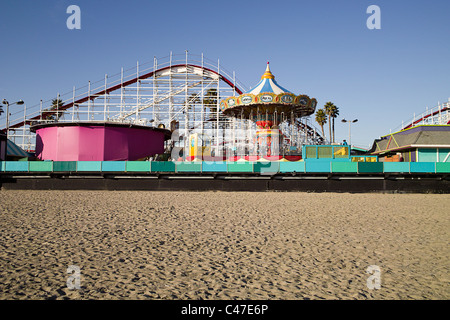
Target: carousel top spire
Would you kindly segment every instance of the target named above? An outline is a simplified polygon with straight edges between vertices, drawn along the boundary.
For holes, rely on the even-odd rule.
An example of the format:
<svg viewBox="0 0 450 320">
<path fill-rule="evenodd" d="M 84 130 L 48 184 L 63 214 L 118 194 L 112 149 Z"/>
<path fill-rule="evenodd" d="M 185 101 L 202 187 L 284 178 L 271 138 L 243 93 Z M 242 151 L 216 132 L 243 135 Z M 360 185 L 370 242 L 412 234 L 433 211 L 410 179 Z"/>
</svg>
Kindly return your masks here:
<svg viewBox="0 0 450 320">
<path fill-rule="evenodd" d="M 262 76 L 261 79 L 273 79 L 275 78 L 271 72 L 269 66 L 269 62 L 267 62 L 267 66 L 265 72 Z"/>
</svg>

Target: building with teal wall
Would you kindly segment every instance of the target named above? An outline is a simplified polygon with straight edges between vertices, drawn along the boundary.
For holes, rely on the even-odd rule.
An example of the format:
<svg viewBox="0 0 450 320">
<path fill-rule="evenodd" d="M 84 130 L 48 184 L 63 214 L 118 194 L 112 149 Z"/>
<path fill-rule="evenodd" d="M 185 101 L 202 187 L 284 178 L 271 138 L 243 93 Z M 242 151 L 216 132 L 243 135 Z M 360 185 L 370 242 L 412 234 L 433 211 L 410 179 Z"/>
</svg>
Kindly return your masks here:
<svg viewBox="0 0 450 320">
<path fill-rule="evenodd" d="M 383 136 L 379 139 L 375 140 L 373 145 L 369 153 L 380 157 L 380 161 L 386 160 L 393 156 L 400 155 L 404 162 L 450 162 L 450 125 L 421 125 Z"/>
</svg>

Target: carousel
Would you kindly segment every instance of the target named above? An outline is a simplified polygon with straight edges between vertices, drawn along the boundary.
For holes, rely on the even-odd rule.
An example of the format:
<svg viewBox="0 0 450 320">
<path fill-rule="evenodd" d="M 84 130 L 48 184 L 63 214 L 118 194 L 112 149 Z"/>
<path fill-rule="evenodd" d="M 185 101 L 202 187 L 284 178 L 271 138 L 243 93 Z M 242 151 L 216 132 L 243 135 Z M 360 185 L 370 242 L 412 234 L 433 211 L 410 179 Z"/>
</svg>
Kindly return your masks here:
<svg viewBox="0 0 450 320">
<path fill-rule="evenodd" d="M 260 157 L 280 157 L 279 151 L 281 147 L 283 134 L 280 129 L 280 125 L 285 122 L 292 124 L 299 118 L 308 116 L 314 113 L 317 103 L 316 99 L 303 94 L 297 95 L 280 86 L 275 80 L 275 76 L 271 73 L 268 61 L 266 69 L 259 83 L 252 89 L 238 96 L 228 97 L 220 102 L 220 106 L 221 110 L 225 116 L 241 119 L 247 119 L 252 121 L 257 125 L 256 140 L 257 147 L 255 156 Z"/>
</svg>

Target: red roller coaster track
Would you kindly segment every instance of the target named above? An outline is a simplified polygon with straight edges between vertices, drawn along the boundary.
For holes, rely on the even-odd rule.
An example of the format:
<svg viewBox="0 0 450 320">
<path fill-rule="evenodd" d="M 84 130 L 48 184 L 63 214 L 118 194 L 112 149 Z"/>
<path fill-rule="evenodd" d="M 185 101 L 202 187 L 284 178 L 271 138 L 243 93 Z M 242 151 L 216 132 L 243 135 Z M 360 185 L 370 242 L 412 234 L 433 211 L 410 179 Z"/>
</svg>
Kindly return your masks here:
<svg viewBox="0 0 450 320">
<path fill-rule="evenodd" d="M 216 74 L 226 83 L 232 88 L 235 89 L 238 94 L 242 94 L 242 92 L 235 84 L 225 77 L 214 70 L 196 65 L 190 64 L 178 64 L 158 69 L 130 80 L 124 82 L 113 86 L 106 89 L 82 98 L 64 105 L 59 108 L 59 111 L 67 110 L 77 104 L 83 103 L 89 100 L 89 99 L 93 100 L 101 95 L 108 94 L 123 87 L 125 87 L 137 82 L 138 80 L 150 78 L 156 73 L 167 70 L 172 68 L 183 67 L 190 67 L 199 68 Z M 19 128 L 32 121 L 41 119 L 41 114 L 32 118 L 25 120 L 9 126 L 10 129 Z M 58 112 L 46 112 L 46 115 L 56 114 Z M 5 129 L 0 130 L 5 132 Z"/>
<path fill-rule="evenodd" d="M 445 111 L 450 110 L 450 108 L 447 106 L 446 106 L 441 109 L 430 113 L 424 116 L 423 116 L 417 120 L 414 121 L 408 125 L 403 128 L 403 129 L 407 129 L 413 127 L 415 124 L 419 123 L 425 119 L 426 119 L 430 117 L 434 116 L 440 113 L 441 112 Z M 450 124 L 450 120 L 446 123 L 449 124 Z"/>
</svg>

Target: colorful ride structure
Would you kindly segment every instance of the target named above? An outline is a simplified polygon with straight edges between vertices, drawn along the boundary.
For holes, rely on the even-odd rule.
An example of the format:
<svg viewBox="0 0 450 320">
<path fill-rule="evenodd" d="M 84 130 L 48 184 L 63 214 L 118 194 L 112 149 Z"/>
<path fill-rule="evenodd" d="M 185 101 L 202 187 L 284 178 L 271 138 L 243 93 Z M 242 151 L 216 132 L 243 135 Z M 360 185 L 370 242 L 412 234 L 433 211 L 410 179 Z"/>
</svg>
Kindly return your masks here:
<svg viewBox="0 0 450 320">
<path fill-rule="evenodd" d="M 117 74 L 107 75 L 102 79 L 82 87 L 75 87 L 70 91 L 30 107 L 24 104 L 22 109 L 16 108 L 12 110 L 8 125 L 0 118 L 0 131 L 8 134 L 8 138 L 24 150 L 35 153 L 39 159 L 46 160 L 83 161 L 133 160 L 147 158 L 162 154 L 171 155 L 174 147 L 184 151 L 176 157 L 171 156 L 172 160 L 189 160 L 194 156 L 202 157 L 205 152 L 212 157 L 226 158 L 230 152 L 239 152 L 247 156 L 256 154 L 271 155 L 275 149 L 274 141 L 281 144 L 280 150 L 283 155 L 300 154 L 303 145 L 322 143 L 323 139 L 307 118 L 314 110 L 316 101 L 306 96 L 296 96 L 278 85 L 269 70 L 255 89 L 248 91 L 245 86 L 236 79 L 234 72 L 228 72 L 220 64 L 198 55 L 189 54 L 186 50 L 185 54 L 168 56 L 144 63 L 137 63 L 135 67 L 123 69 Z M 223 103 L 227 106 L 222 111 L 220 104 L 223 97 L 230 97 Z M 193 146 L 191 137 L 197 137 Z"/>
<path fill-rule="evenodd" d="M 256 137 L 254 155 L 261 156 L 280 156 L 281 146 L 283 143 L 283 134 L 279 127 L 283 123 L 294 124 L 299 118 L 308 116 L 314 113 L 317 102 L 315 98 L 311 98 L 306 95 L 296 95 L 282 87 L 276 82 L 273 74 L 271 73 L 268 61 L 266 69 L 259 83 L 252 89 L 238 96 L 232 96 L 225 99 L 220 102 L 220 109 L 226 116 L 243 120 L 247 119 L 253 122 L 257 125 Z"/>
</svg>

